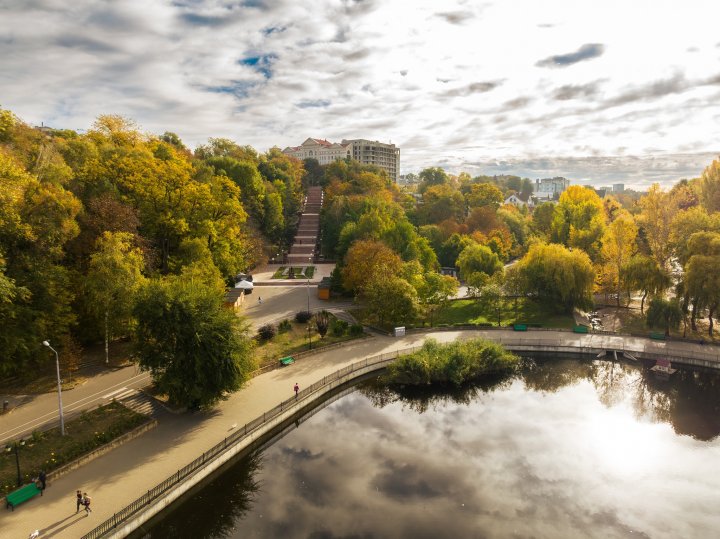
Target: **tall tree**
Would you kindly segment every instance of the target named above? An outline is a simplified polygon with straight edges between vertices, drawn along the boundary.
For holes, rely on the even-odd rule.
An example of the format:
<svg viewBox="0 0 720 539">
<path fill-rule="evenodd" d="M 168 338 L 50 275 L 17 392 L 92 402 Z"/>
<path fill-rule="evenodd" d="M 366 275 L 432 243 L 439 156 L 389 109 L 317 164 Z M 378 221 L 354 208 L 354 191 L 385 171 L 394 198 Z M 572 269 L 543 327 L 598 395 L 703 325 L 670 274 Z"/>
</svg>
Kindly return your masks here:
<svg viewBox="0 0 720 539">
<path fill-rule="evenodd" d="M 570 247 L 583 249 L 593 261 L 598 259 L 601 246 L 601 241 L 605 228 L 604 208 L 602 201 L 592 188 L 574 185 L 562 193 L 554 212 L 551 236 L 553 241 Z"/>
<path fill-rule="evenodd" d="M 251 340 L 248 335 L 248 326 L 230 310 L 223 308 L 221 295 L 216 288 L 197 282 L 189 282 L 182 278 L 171 278 L 163 282 L 155 281 L 144 287 L 135 309 L 135 315 L 138 322 L 135 335 L 138 361 L 142 369 L 150 372 L 159 390 L 167 394 L 172 402 L 195 409 L 211 406 L 227 394 L 240 388 L 254 367 Z"/>
<path fill-rule="evenodd" d="M 602 255 L 606 262 L 605 268 L 607 274 L 606 281 L 614 285 L 616 292 L 618 308 L 620 304 L 620 297 L 622 286 L 620 276 L 622 269 L 636 250 L 637 228 L 631 215 L 623 209 L 616 213 L 615 219 L 607 228 L 602 240 Z"/>
<path fill-rule="evenodd" d="M 651 253 L 662 269 L 669 269 L 669 261 L 671 253 L 671 245 L 669 241 L 671 230 L 671 224 L 677 209 L 674 207 L 668 194 L 662 190 L 658 184 L 653 184 L 646 195 L 640 199 L 639 203 L 642 210 L 638 220 L 644 231 Z"/>
<path fill-rule="evenodd" d="M 85 281 L 85 299 L 89 311 L 95 314 L 101 320 L 104 327 L 105 363 L 109 363 L 109 342 L 113 336 L 127 334 L 130 328 L 136 295 L 144 281 L 142 273 L 144 262 L 141 250 L 133 245 L 133 235 L 122 232 L 115 233 L 105 232 L 97 243 L 97 251 L 91 256 L 87 275 Z"/>
<path fill-rule="evenodd" d="M 377 275 L 370 281 L 364 291 L 369 312 L 378 321 L 381 326 L 390 325 L 390 326 L 407 325 L 415 321 L 419 313 L 419 304 L 416 290 L 404 279 L 391 274 L 385 276 Z"/>
<path fill-rule="evenodd" d="M 631 291 L 638 290 L 643 293 L 641 301 L 641 313 L 644 313 L 644 302 L 648 295 L 659 295 L 669 287 L 671 283 L 669 274 L 658 264 L 656 260 L 648 256 L 641 254 L 637 254 L 628 259 L 623 266 L 620 273 L 620 280 L 628 291 L 628 295 L 630 296 Z"/>
<path fill-rule="evenodd" d="M 400 270 L 402 262 L 399 256 L 391 249 L 381 242 L 369 240 L 362 240 L 354 243 L 348 252 L 341 272 L 344 288 L 362 294 L 371 281 L 386 278 L 397 274 Z"/>
<path fill-rule="evenodd" d="M 678 329 L 682 319 L 682 310 L 677 299 L 667 300 L 658 297 L 651 300 L 647 315 L 647 323 L 649 327 L 662 327 L 666 336 L 670 336 L 670 329 Z"/>
</svg>

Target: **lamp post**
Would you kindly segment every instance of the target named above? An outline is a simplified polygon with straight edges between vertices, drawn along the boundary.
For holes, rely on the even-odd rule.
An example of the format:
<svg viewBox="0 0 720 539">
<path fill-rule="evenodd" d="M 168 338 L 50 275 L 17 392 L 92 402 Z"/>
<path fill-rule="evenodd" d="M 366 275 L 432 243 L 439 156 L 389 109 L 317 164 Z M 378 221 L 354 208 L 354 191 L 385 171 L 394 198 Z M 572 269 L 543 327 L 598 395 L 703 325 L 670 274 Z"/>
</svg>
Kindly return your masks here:
<svg viewBox="0 0 720 539">
<path fill-rule="evenodd" d="M 52 350 L 55 354 L 56 360 L 56 368 L 58 391 L 59 414 L 60 420 L 61 436 L 65 436 L 64 421 L 63 408 L 62 403 L 61 388 L 61 384 L 59 364 L 59 358 L 58 353 L 50 344 L 46 339 L 42 344 L 46 346 Z"/>
<path fill-rule="evenodd" d="M 308 323 L 307 330 L 308 334 L 309 350 L 312 350 L 311 331 L 311 323 Z"/>
<path fill-rule="evenodd" d="M 25 440 L 18 441 L 13 441 L 11 445 L 6 445 L 6 452 L 10 453 L 10 452 L 14 450 L 16 460 L 17 476 L 17 485 L 19 488 L 22 484 L 22 477 L 20 469 L 18 447 L 25 445 Z"/>
<path fill-rule="evenodd" d="M 305 268 L 306 276 L 306 283 L 307 303 L 307 312 L 310 313 L 310 304 L 309 283 L 309 277 L 307 274 L 308 267 Z M 311 263 L 313 257 L 309 257 L 308 259 L 308 263 Z"/>
</svg>

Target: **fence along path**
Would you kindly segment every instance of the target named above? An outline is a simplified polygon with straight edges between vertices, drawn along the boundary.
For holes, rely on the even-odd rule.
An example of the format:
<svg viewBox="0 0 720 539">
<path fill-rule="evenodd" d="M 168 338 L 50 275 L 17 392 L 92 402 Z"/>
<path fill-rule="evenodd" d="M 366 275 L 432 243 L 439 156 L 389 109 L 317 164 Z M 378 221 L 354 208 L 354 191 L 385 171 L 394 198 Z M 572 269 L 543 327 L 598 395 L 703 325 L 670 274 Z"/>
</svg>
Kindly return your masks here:
<svg viewBox="0 0 720 539">
<path fill-rule="evenodd" d="M 346 382 L 348 376 L 354 373 L 365 374 L 373 370 L 381 370 L 400 355 L 411 353 L 420 347 L 414 347 L 367 358 L 347 366 L 325 377 L 300 391 L 297 398 L 290 397 L 233 433 L 181 469 L 116 513 L 110 518 L 82 537 L 82 539 L 96 539 L 105 536 L 160 498 L 164 494 L 212 461 L 222 453 L 250 436 L 262 426 L 293 408 L 298 410 L 309 404 L 308 400 L 321 389 L 337 385 L 338 381 Z"/>
</svg>

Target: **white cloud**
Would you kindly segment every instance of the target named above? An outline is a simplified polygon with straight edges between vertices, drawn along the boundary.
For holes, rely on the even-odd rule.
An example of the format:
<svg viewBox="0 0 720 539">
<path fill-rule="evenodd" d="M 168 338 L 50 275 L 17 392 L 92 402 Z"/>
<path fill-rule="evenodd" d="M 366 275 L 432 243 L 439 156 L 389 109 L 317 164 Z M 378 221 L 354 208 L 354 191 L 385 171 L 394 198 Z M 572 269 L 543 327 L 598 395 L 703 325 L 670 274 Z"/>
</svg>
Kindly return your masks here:
<svg viewBox="0 0 720 539">
<path fill-rule="evenodd" d="M 285 1 L 212 2 L 133 0 L 111 3 L 89 0 L 74 1 L 5 1 L 0 8 L 0 103 L 29 122 L 72 128 L 87 128 L 99 113 L 120 113 L 131 117 L 149 132 L 175 131 L 191 146 L 214 136 L 225 136 L 260 149 L 297 144 L 308 136 L 339 138 L 363 137 L 395 142 L 402 148 L 402 168 L 407 171 L 437 164 L 481 173 L 484 163 L 500 161 L 514 165 L 507 172 L 537 176 L 543 171 L 575 178 L 605 178 L 640 185 L 651 179 L 665 181 L 697 175 L 718 151 L 720 73 L 714 26 L 720 7 L 711 1 L 689 0 L 682 4 L 608 1 L 591 5 L 566 0 L 489 3 L 416 1 L 409 5 L 401 1 L 320 0 L 309 4 Z M 560 168 L 532 168 L 538 160 L 554 164 Z"/>
</svg>

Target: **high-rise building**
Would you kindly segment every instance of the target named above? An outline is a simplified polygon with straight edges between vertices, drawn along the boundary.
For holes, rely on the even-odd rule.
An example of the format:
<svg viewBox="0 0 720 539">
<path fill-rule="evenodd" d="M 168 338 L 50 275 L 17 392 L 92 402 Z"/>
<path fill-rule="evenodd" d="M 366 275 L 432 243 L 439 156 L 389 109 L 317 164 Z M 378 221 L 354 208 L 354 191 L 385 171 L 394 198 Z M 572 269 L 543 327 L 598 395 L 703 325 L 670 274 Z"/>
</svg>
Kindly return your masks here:
<svg viewBox="0 0 720 539">
<path fill-rule="evenodd" d="M 363 139 L 356 139 L 344 140 L 340 143 L 332 143 L 324 139 L 308 138 L 301 146 L 284 148 L 283 153 L 302 159 L 314 158 L 322 165 L 328 164 L 338 159 L 351 158 L 363 164 L 374 165 L 385 170 L 393 181 L 397 182 L 400 169 L 400 149 L 393 144 L 389 144 Z"/>
<path fill-rule="evenodd" d="M 385 170 L 393 181 L 397 182 L 400 170 L 400 149 L 393 144 L 389 144 L 363 139 L 353 139 L 349 140 L 343 139 L 341 145 L 351 147 L 351 158 L 364 164 L 375 165 Z"/>
<path fill-rule="evenodd" d="M 535 190 L 533 194 L 537 199 L 553 199 L 568 188 L 570 184 L 570 180 L 562 177 L 550 178 L 536 179 Z"/>
<path fill-rule="evenodd" d="M 617 183 L 612 185 L 612 192 L 615 193 L 623 193 L 625 189 L 624 184 L 622 183 Z"/>
</svg>

